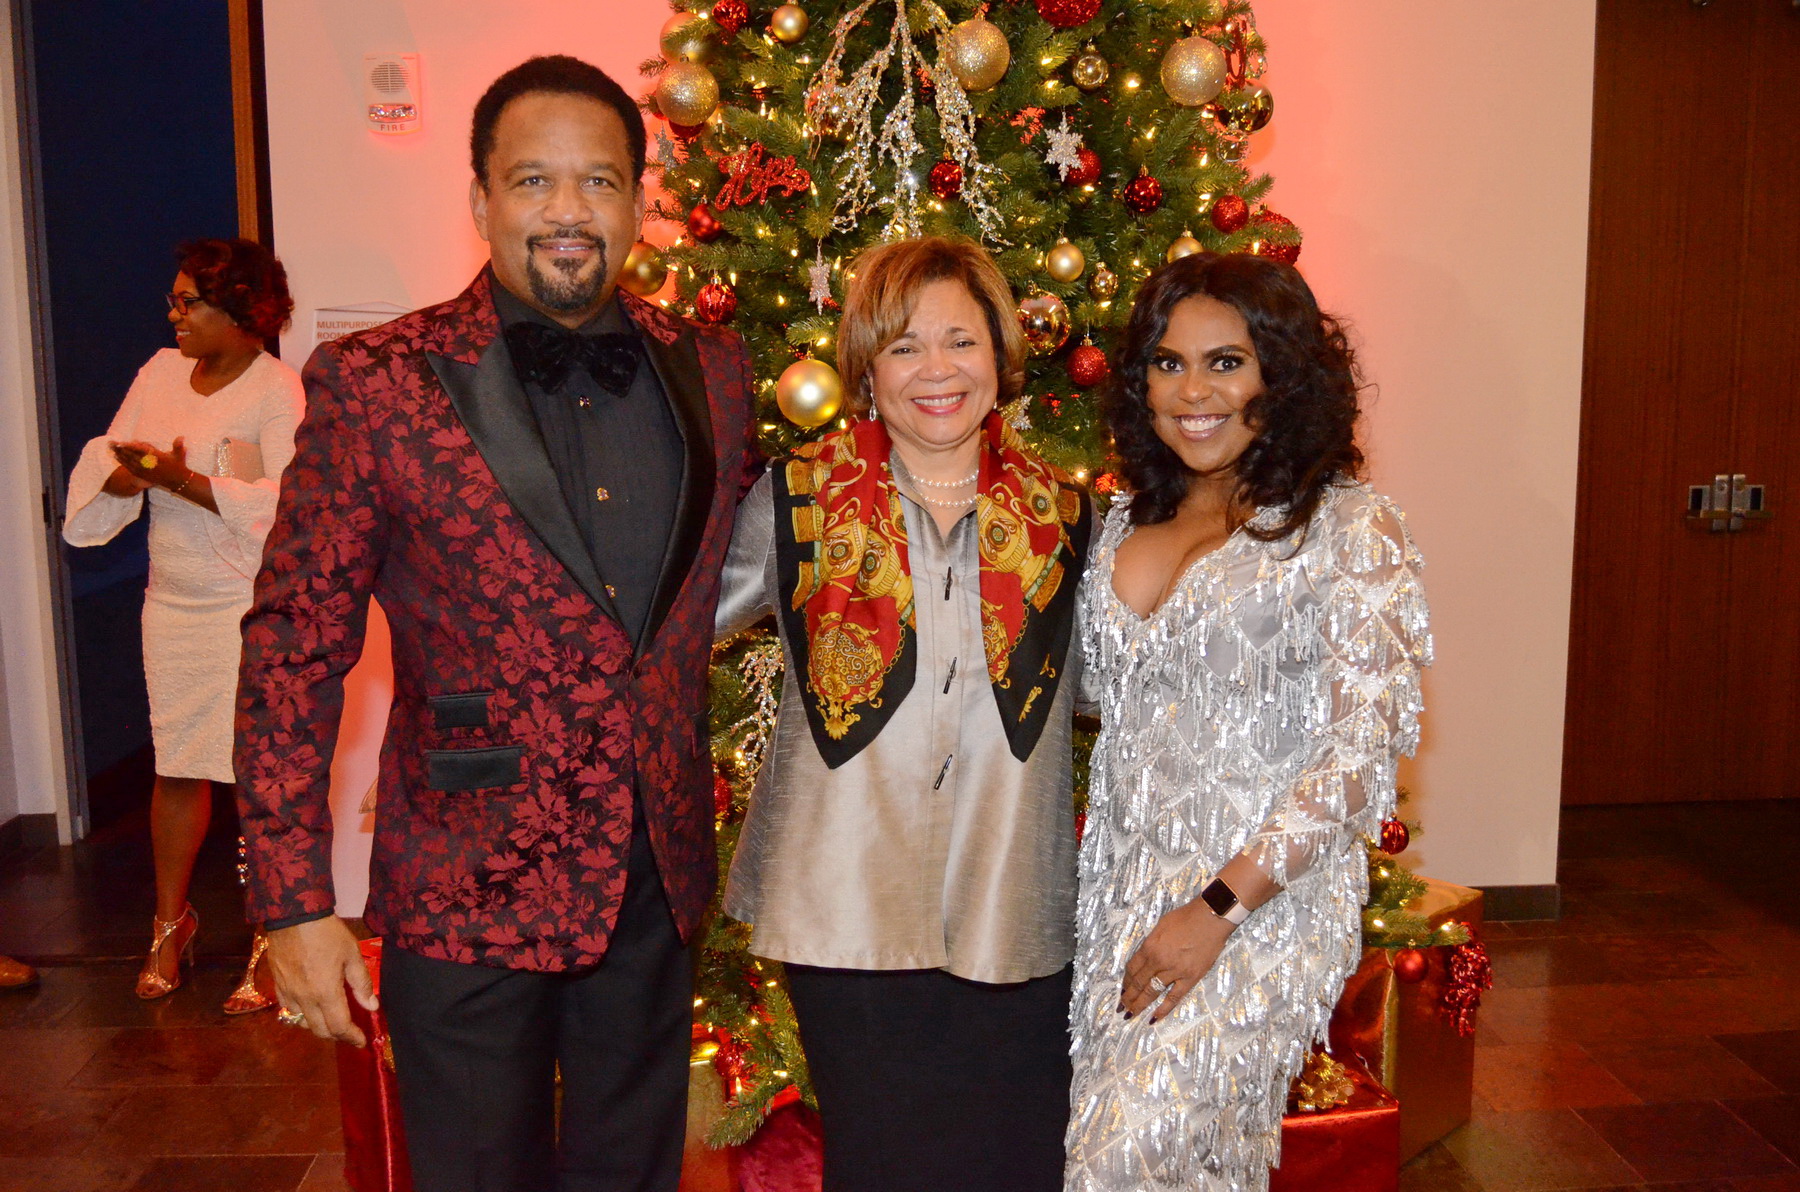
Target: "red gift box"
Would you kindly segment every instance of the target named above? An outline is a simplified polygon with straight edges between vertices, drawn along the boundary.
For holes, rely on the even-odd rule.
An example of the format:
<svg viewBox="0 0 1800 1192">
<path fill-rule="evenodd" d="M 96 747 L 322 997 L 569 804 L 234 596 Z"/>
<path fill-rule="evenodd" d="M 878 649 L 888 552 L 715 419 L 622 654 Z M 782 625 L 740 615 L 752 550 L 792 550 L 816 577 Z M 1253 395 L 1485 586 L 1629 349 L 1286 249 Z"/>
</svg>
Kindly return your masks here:
<svg viewBox="0 0 1800 1192">
<path fill-rule="evenodd" d="M 412 1192 L 412 1183 L 400 1113 L 392 1049 L 382 1012 L 370 1013 L 350 996 L 349 1013 L 369 1042 L 363 1049 L 342 1043 L 337 1045 L 338 1073 L 345 1153 L 345 1178 L 353 1192 Z M 364 939 L 359 947 L 377 993 L 380 987 L 381 939 Z"/>
<path fill-rule="evenodd" d="M 1271 1172 L 1270 1192 L 1316 1192 L 1325 1188 L 1337 1192 L 1397 1192 L 1400 1160 L 1401 1113 L 1398 1101 L 1374 1080 L 1350 1064 L 1344 1074 L 1356 1087 L 1348 1103 L 1325 1111 L 1289 1113 L 1283 1120 L 1280 1166 Z"/>
</svg>

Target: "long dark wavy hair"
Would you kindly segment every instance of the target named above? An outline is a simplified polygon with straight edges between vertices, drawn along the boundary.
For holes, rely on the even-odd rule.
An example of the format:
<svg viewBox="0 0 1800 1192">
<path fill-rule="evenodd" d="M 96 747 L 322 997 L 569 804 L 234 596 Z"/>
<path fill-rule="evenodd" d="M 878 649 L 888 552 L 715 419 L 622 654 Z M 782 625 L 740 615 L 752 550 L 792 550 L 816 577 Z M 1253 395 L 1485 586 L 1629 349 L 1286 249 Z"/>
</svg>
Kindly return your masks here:
<svg viewBox="0 0 1800 1192">
<path fill-rule="evenodd" d="M 1137 526 L 1169 521 L 1188 492 L 1194 474 L 1157 435 L 1147 400 L 1147 373 L 1177 303 L 1202 295 L 1231 306 L 1245 319 L 1266 389 L 1245 406 L 1244 419 L 1255 435 L 1235 464 L 1238 483 L 1232 508 L 1271 507 L 1284 511 L 1278 524 L 1244 525 L 1247 532 L 1266 542 L 1283 538 L 1308 524 L 1329 484 L 1361 478 L 1364 460 L 1355 438 L 1362 379 L 1341 323 L 1321 311 L 1309 287 L 1295 268 L 1256 255 L 1200 253 L 1179 259 L 1153 272 L 1138 292 L 1102 410 L 1119 456 L 1121 477 L 1133 495 L 1129 518 Z M 1243 524 L 1235 511 L 1233 529 Z"/>
</svg>

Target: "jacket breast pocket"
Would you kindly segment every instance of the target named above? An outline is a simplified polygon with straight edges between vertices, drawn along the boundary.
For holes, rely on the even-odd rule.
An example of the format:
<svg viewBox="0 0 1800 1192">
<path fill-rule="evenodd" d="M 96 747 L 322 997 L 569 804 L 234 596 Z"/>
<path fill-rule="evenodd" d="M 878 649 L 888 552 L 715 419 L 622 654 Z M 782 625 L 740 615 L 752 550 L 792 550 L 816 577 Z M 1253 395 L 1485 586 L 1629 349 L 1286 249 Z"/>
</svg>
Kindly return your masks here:
<svg viewBox="0 0 1800 1192">
<path fill-rule="evenodd" d="M 440 732 L 470 728 L 485 728 L 489 726 L 489 701 L 494 693 L 485 691 L 428 696 L 426 702 L 432 717 L 433 728 Z"/>
<path fill-rule="evenodd" d="M 458 749 L 427 750 L 427 785 L 429 789 L 445 792 L 460 792 L 513 786 L 523 782 L 523 746 L 512 745 Z"/>
</svg>

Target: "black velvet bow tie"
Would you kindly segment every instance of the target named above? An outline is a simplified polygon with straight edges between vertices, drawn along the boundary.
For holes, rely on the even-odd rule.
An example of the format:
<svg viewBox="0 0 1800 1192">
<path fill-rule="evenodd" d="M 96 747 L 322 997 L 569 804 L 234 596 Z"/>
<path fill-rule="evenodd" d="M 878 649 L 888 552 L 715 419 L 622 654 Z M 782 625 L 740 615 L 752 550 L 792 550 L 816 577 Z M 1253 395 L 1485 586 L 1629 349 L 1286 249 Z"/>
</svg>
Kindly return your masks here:
<svg viewBox="0 0 1800 1192">
<path fill-rule="evenodd" d="M 634 380 L 639 362 L 639 349 L 635 337 L 618 333 L 591 335 L 526 320 L 506 327 L 505 338 L 516 370 L 522 381 L 537 383 L 546 393 L 562 392 L 573 370 L 587 371 L 599 385 L 616 396 L 625 396 Z"/>
</svg>

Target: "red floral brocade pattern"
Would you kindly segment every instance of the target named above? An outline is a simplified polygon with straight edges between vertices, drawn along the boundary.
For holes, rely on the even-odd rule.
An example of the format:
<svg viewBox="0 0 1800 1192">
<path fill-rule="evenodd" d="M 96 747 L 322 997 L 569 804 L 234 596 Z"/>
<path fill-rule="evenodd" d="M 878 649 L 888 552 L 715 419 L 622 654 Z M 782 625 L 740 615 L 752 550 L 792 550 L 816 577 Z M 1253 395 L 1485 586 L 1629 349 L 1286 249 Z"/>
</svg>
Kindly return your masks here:
<svg viewBox="0 0 1800 1192">
<path fill-rule="evenodd" d="M 601 960 L 624 892 L 636 791 L 676 923 L 686 938 L 707 910 L 715 879 L 711 768 L 704 714 L 714 606 L 742 470 L 751 398 L 748 357 L 734 332 L 696 326 L 623 295 L 631 319 L 662 344 L 694 336 L 707 390 L 717 468 L 705 530 L 685 582 L 656 635 L 637 659 L 621 626 L 602 612 L 509 504 L 434 373 L 429 354 L 474 365 L 498 331 L 486 273 L 458 298 L 321 347 L 304 370 L 308 402 L 244 630 L 245 656 L 239 695 L 237 768 L 249 863 L 248 907 L 256 922 L 331 910 L 329 772 L 343 701 L 343 677 L 361 654 L 369 598 L 378 599 L 391 624 L 395 688 L 381 763 L 367 923 L 406 950 L 445 960 L 552 972 Z M 486 750 L 519 760 L 518 782 L 477 790 L 433 790 L 428 784 L 428 751 Z M 485 694 L 485 717 L 448 728 L 426 702 L 432 696 Z"/>
</svg>

